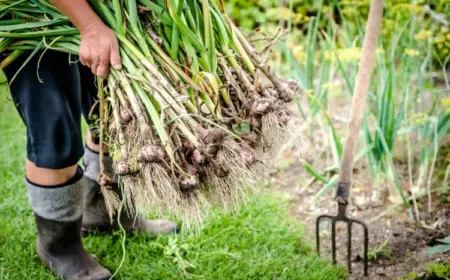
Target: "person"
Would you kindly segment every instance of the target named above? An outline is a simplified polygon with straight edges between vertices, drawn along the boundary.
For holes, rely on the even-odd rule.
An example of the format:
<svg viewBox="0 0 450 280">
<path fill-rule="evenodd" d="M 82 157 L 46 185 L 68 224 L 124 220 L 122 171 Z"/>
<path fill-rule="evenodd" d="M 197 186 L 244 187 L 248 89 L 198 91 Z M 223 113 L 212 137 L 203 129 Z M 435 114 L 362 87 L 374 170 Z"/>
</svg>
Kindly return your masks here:
<svg viewBox="0 0 450 280">
<path fill-rule="evenodd" d="M 84 250 L 82 243 L 82 231 L 88 233 L 94 230 L 110 232 L 118 227 L 117 217 L 112 224 L 106 210 L 105 201 L 96 180 L 99 174 L 99 140 L 89 131 L 84 145 L 82 141 L 81 120 L 82 114 L 91 127 L 96 120 L 90 112 L 95 106 L 97 91 L 95 84 L 95 75 L 106 79 L 110 67 L 122 69 L 118 41 L 113 31 L 108 28 L 91 8 L 87 0 L 50 0 L 79 29 L 81 36 L 81 44 L 79 52 L 79 62 L 72 62 L 78 58 L 68 54 L 50 50 L 36 55 L 20 70 L 28 56 L 25 54 L 3 69 L 10 83 L 10 92 L 15 105 L 27 129 L 26 185 L 29 201 L 33 211 L 38 234 L 37 239 L 37 253 L 40 259 L 57 275 L 65 279 L 90 280 L 110 279 L 112 273 Z M 176 223 L 163 220 L 146 220 L 141 217 L 131 217 L 122 212 L 121 224 L 130 231 L 149 232 L 156 234 L 173 233 L 177 230 Z M 112 158 L 105 154 L 105 168 L 109 173 L 113 173 Z M 78 164 L 83 157 L 83 170 Z"/>
</svg>

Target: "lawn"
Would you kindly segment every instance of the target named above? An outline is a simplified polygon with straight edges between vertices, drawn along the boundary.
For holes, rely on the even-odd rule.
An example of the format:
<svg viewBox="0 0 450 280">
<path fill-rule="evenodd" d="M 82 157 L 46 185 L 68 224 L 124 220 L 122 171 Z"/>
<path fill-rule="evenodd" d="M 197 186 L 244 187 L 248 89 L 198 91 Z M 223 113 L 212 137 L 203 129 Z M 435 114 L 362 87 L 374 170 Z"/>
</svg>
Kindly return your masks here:
<svg viewBox="0 0 450 280">
<path fill-rule="evenodd" d="M 346 279 L 343 270 L 331 266 L 328 262 L 318 259 L 311 251 L 311 246 L 304 242 L 302 226 L 288 218 L 287 204 L 275 198 L 264 197 L 251 202 L 237 214 L 214 213 L 201 232 L 196 235 L 182 235 L 166 237 L 136 236 L 127 236 L 125 243 L 126 257 L 122 268 L 117 275 L 117 279 L 307 279 L 325 280 Z M 31 210 L 27 202 L 26 189 L 24 184 L 25 130 L 3 86 L 0 90 L 0 183 L 0 279 L 55 279 L 41 264 L 35 252 L 35 227 Z M 120 265 L 123 254 L 122 247 L 123 235 L 118 232 L 111 236 L 107 235 L 89 236 L 83 240 L 88 251 L 94 254 L 104 264 L 113 271 Z"/>
</svg>

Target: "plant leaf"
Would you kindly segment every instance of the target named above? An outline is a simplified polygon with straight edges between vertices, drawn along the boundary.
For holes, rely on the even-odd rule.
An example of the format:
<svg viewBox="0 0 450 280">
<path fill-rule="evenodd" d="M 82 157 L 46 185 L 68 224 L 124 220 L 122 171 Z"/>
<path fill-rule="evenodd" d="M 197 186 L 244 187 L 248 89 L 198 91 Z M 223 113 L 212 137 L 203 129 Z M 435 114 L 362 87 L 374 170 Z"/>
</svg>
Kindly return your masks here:
<svg viewBox="0 0 450 280">
<path fill-rule="evenodd" d="M 450 245 L 450 235 L 445 238 L 443 239 L 439 239 L 437 240 L 443 243 L 448 244 Z"/>
<path fill-rule="evenodd" d="M 448 245 L 439 245 L 432 247 L 426 249 L 425 252 L 428 255 L 432 255 L 436 254 L 443 253 L 450 251 L 450 244 Z"/>
</svg>

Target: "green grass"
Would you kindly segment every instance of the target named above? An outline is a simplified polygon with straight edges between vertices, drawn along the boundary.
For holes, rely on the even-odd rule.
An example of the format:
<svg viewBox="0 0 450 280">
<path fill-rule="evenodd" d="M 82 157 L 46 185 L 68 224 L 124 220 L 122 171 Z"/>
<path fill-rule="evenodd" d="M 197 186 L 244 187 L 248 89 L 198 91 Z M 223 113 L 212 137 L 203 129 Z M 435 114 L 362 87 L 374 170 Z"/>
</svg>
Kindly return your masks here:
<svg viewBox="0 0 450 280">
<path fill-rule="evenodd" d="M 328 262 L 319 259 L 311 253 L 311 247 L 303 242 L 302 226 L 289 220 L 287 205 L 274 198 L 262 198 L 252 202 L 236 214 L 228 214 L 214 213 L 202 231 L 194 236 L 183 235 L 155 238 L 148 236 L 128 236 L 126 240 L 126 261 L 116 279 L 278 279 L 315 279 L 320 280 L 345 279 L 344 271 L 331 266 Z M 26 190 L 24 186 L 25 129 L 20 120 L 11 101 L 6 101 L 5 87 L 0 88 L 0 212 L 0 279 L 55 279 L 39 261 L 35 252 L 35 227 L 31 210 L 27 202 Z M 112 235 L 96 235 L 84 239 L 85 246 L 89 252 L 95 254 L 100 261 L 112 270 L 118 267 L 122 258 L 121 242 L 123 236 L 118 232 Z"/>
</svg>

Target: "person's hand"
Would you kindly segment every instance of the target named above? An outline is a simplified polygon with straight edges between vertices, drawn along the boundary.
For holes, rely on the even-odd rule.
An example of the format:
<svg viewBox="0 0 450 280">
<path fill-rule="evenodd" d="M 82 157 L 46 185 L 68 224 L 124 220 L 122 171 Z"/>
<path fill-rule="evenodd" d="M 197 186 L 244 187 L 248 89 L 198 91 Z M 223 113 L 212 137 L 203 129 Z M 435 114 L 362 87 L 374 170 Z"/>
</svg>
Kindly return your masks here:
<svg viewBox="0 0 450 280">
<path fill-rule="evenodd" d="M 120 70 L 122 66 L 120 57 L 118 41 L 113 31 L 102 23 L 95 23 L 97 24 L 92 24 L 80 30 L 81 36 L 81 42 L 79 54 L 81 63 L 90 68 L 93 74 L 101 77 L 106 78 L 109 72 L 110 65 L 112 65 L 115 69 Z"/>
</svg>

